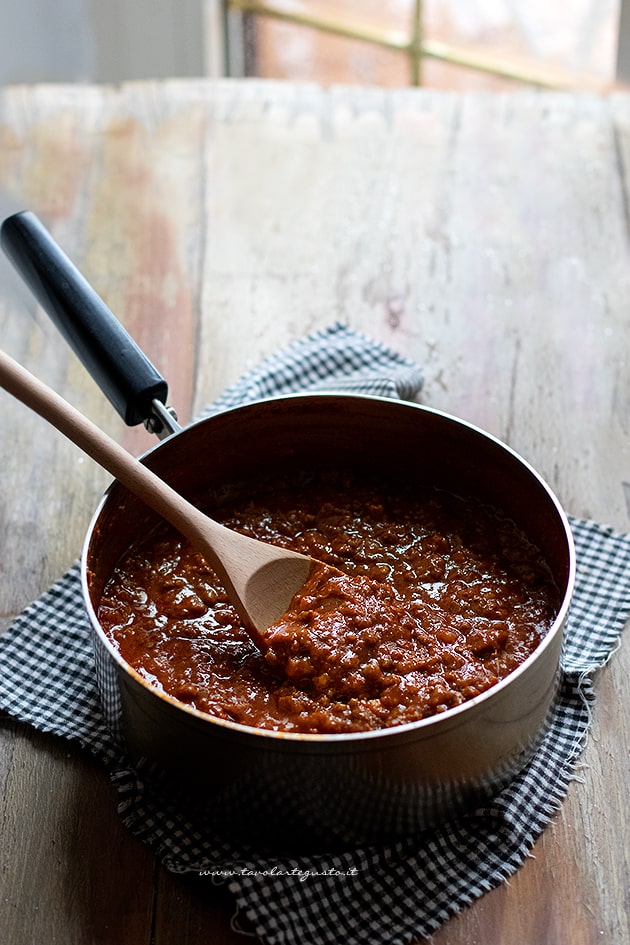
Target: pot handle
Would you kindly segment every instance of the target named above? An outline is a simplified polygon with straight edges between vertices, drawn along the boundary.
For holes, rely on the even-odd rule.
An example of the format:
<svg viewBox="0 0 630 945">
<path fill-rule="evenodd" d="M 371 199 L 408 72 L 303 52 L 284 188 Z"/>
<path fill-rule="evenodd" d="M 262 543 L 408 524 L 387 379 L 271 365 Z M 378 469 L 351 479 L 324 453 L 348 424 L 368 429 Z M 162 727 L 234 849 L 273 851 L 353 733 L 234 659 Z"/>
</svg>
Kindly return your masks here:
<svg viewBox="0 0 630 945">
<path fill-rule="evenodd" d="M 7 217 L 0 228 L 0 242 L 8 258 L 125 422 L 131 426 L 151 419 L 154 414 L 153 402 L 166 403 L 168 388 L 164 380 L 104 302 L 58 245 L 36 215 L 28 210 Z"/>
</svg>

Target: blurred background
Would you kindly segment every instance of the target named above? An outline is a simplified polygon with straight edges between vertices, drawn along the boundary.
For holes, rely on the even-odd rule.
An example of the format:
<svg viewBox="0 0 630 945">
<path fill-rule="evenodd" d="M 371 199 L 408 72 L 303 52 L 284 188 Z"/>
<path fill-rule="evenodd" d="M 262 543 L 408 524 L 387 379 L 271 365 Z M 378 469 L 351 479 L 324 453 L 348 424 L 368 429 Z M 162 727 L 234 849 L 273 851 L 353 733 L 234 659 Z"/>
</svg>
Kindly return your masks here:
<svg viewBox="0 0 630 945">
<path fill-rule="evenodd" d="M 58 81 L 116 82 L 136 79 L 196 76 L 240 76 L 385 86 L 425 85 L 433 88 L 517 91 L 534 87 L 606 92 L 630 82 L 630 0 L 106 0 L 0 0 L 0 84 Z"/>
</svg>

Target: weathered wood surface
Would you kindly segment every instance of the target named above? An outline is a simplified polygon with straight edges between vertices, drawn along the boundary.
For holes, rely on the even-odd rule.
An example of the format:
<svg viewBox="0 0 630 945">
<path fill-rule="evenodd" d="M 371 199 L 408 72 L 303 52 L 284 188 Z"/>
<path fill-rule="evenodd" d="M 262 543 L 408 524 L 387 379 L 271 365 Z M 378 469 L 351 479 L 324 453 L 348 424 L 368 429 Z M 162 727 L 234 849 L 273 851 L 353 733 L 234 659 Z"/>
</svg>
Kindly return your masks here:
<svg viewBox="0 0 630 945">
<path fill-rule="evenodd" d="M 630 172 L 630 99 L 552 95 L 466 96 L 404 90 L 321 89 L 287 84 L 190 81 L 97 88 L 49 86 L 6 90 L 0 97 L 0 208 L 36 210 L 170 381 L 172 401 L 185 421 L 260 358 L 312 329 L 343 319 L 425 365 L 424 402 L 471 420 L 504 439 L 529 459 L 551 483 L 569 512 L 628 529 L 630 486 L 630 254 L 626 181 Z M 222 894 L 168 875 L 119 824 L 113 791 L 99 767 L 77 750 L 11 723 L 0 725 L 0 938 L 8 943 L 235 943 L 243 939 L 230 929 L 231 905 Z M 630 641 L 627 635 L 599 680 L 593 727 L 579 776 L 558 814 L 517 876 L 443 926 L 433 943 L 533 942 L 551 945 L 630 942 L 628 839 L 630 736 L 628 689 Z M 1 410 L 0 629 L 72 563 L 107 477 L 38 419 L 5 396 Z M 40 312 L 3 267 L 0 300 L 1 345 L 137 453 L 153 443 L 144 431 L 127 431 Z"/>
</svg>

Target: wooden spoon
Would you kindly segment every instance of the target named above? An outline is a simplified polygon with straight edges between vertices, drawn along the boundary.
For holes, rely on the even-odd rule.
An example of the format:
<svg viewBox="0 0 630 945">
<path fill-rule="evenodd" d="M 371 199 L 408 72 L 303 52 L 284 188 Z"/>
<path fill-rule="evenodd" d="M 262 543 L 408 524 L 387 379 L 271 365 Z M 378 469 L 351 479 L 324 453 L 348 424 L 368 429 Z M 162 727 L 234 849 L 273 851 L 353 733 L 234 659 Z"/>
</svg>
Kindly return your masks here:
<svg viewBox="0 0 630 945">
<path fill-rule="evenodd" d="M 315 564 L 314 559 L 240 534 L 220 524 L 201 512 L 55 392 L 36 378 L 4 352 L 0 351 L 0 386 L 49 422 L 131 491 L 182 533 L 201 553 L 215 570 L 256 646 L 265 651 L 264 631 L 286 612 L 293 597 L 303 586 Z"/>
</svg>

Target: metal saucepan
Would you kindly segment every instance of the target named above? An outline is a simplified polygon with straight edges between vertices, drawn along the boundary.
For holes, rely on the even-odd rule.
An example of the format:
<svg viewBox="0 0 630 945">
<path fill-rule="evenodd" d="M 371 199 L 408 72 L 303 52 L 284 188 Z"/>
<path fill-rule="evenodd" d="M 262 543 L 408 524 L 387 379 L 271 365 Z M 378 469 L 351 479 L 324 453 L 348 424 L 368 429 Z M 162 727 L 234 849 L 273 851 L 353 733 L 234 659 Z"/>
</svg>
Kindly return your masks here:
<svg viewBox="0 0 630 945">
<path fill-rule="evenodd" d="M 184 799 L 192 818 L 224 833 L 278 846 L 309 848 L 386 840 L 408 835 L 469 810 L 508 783 L 529 760 L 545 730 L 557 698 L 563 628 L 574 584 L 575 556 L 569 524 L 559 502 L 539 475 L 510 448 L 472 425 L 427 407 L 380 398 L 342 394 L 305 394 L 272 399 L 233 409 L 180 429 L 166 410 L 166 384 L 32 214 L 18 214 L 4 222 L 1 239 L 6 252 L 128 424 L 145 421 L 165 438 L 142 460 L 186 497 L 210 509 L 229 485 L 255 491 L 263 456 L 266 475 L 298 475 L 303 470 L 365 467 L 415 483 L 436 485 L 456 493 L 472 494 L 503 509 L 544 553 L 563 600 L 552 628 L 533 654 L 507 678 L 478 697 L 432 718 L 380 731 L 338 735 L 307 735 L 267 731 L 217 719 L 187 706 L 152 687 L 121 659 L 98 624 L 96 612 L 104 585 L 123 552 L 155 523 L 155 515 L 115 482 L 100 501 L 86 538 L 82 561 L 83 591 L 92 629 L 98 683 L 108 723 L 133 762 L 164 791 Z"/>
</svg>

